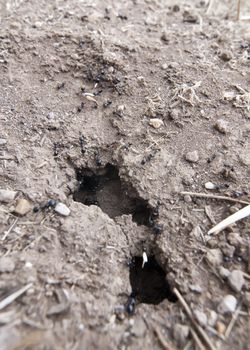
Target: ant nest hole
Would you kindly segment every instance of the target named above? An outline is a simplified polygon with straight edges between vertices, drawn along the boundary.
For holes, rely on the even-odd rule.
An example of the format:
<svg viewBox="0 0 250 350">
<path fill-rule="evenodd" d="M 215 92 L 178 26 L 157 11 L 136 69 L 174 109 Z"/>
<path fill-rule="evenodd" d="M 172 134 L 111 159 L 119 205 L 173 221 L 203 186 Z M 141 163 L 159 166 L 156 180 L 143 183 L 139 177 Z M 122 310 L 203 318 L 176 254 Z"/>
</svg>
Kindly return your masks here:
<svg viewBox="0 0 250 350">
<path fill-rule="evenodd" d="M 170 286 L 168 282 L 166 277 L 166 273 L 162 267 L 158 263 L 154 255 L 148 257 L 146 263 L 141 256 L 134 256 L 130 264 L 130 275 L 129 273 L 131 288 L 132 291 L 127 304 L 126 309 L 128 313 L 133 313 L 135 304 L 139 303 L 152 304 L 156 305 L 160 303 L 166 299 L 171 302 L 176 302 L 177 299 Z"/>
<path fill-rule="evenodd" d="M 73 199 L 86 205 L 97 205 L 112 219 L 119 216 L 131 214 L 133 221 L 140 225 L 151 226 L 152 207 L 151 209 L 147 202 L 143 199 L 136 197 L 128 191 L 128 186 L 120 179 L 118 167 L 110 164 L 107 164 L 104 168 L 96 169 L 87 168 L 79 169 L 76 172 L 78 183 L 78 187 L 73 195 Z"/>
</svg>

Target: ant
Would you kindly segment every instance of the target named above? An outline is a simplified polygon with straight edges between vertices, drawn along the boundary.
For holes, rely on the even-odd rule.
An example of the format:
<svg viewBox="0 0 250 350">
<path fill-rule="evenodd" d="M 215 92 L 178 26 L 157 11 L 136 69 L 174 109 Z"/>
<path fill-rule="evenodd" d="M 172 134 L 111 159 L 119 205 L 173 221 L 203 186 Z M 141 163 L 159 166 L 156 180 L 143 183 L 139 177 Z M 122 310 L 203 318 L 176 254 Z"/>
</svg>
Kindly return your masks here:
<svg viewBox="0 0 250 350">
<path fill-rule="evenodd" d="M 86 144 L 86 140 L 84 136 L 81 134 L 80 133 L 79 140 L 81 151 L 81 152 L 83 155 L 86 151 L 86 147 L 85 149 Z"/>
<path fill-rule="evenodd" d="M 134 314 L 135 310 L 136 298 L 136 293 L 134 292 L 132 292 L 129 297 L 125 308 L 127 313 L 130 315 Z"/>
<path fill-rule="evenodd" d="M 57 201 L 53 199 L 51 199 L 46 202 L 37 206 L 36 205 L 33 209 L 33 212 L 36 213 L 40 211 L 45 211 L 46 209 L 55 208 L 55 207 L 57 203 Z"/>
</svg>

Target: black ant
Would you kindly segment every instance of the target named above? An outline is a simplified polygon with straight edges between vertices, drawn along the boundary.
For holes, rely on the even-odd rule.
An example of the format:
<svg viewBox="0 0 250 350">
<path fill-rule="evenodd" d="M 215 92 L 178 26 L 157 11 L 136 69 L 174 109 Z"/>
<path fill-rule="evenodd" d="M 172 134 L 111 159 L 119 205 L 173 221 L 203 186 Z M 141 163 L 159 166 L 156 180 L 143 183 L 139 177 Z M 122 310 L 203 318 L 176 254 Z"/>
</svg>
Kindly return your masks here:
<svg viewBox="0 0 250 350">
<path fill-rule="evenodd" d="M 86 140 L 84 136 L 80 134 L 79 139 L 80 146 L 81 150 L 81 152 L 83 155 L 86 151 L 86 147 L 85 149 L 86 144 Z"/>
<path fill-rule="evenodd" d="M 129 297 L 127 303 L 125 307 L 127 313 L 130 315 L 134 314 L 135 310 L 136 298 L 136 293 L 134 292 L 132 292 Z"/>
<path fill-rule="evenodd" d="M 55 207 L 57 203 L 57 201 L 53 199 L 52 199 L 48 200 L 48 201 L 44 203 L 34 207 L 33 210 L 34 213 L 38 213 L 36 212 L 47 210 L 45 209 L 55 208 Z"/>
</svg>

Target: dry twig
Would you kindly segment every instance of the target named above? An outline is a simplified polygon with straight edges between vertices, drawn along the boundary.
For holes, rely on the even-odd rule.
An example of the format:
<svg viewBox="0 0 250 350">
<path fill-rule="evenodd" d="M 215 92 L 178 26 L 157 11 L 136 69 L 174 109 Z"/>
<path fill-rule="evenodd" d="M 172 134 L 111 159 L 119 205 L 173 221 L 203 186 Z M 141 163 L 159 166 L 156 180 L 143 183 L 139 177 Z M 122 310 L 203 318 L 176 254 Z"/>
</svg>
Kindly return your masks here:
<svg viewBox="0 0 250 350">
<path fill-rule="evenodd" d="M 10 304 L 20 296 L 26 292 L 27 290 L 33 286 L 33 283 L 30 283 L 25 286 L 21 288 L 17 291 L 11 294 L 7 297 L 0 301 L 0 310 L 4 309 L 4 308 Z"/>
<path fill-rule="evenodd" d="M 218 233 L 227 227 L 244 218 L 245 218 L 250 215 L 250 205 L 247 206 L 241 209 L 235 213 L 223 220 L 211 229 L 208 232 L 208 234 Z"/>
<path fill-rule="evenodd" d="M 240 302 L 236 310 L 232 316 L 232 318 L 226 330 L 225 335 L 226 340 L 229 336 L 233 328 L 233 327 L 235 324 L 240 313 L 241 306 L 241 302 Z"/>
<path fill-rule="evenodd" d="M 154 327 L 153 326 L 153 330 L 159 341 L 164 350 L 175 350 L 172 345 L 170 346 L 167 342 L 165 338 L 163 336 L 161 332 L 158 328 Z"/>
<path fill-rule="evenodd" d="M 191 328 L 190 331 L 195 342 L 200 350 L 205 350 L 205 348 L 199 338 L 195 331 Z"/>
<path fill-rule="evenodd" d="M 214 195 L 205 193 L 201 193 L 189 192 L 183 191 L 185 192 L 180 192 L 181 195 L 189 195 L 193 197 L 207 198 L 212 199 L 224 200 L 235 203 L 247 204 L 250 205 L 250 203 L 246 201 L 239 200 L 237 199 L 224 196 Z"/>
<path fill-rule="evenodd" d="M 4 232 L 4 236 L 2 237 L 2 241 L 4 241 L 12 230 L 16 224 L 18 220 L 18 218 L 16 218 L 10 226 L 8 230 Z"/>
<path fill-rule="evenodd" d="M 208 336 L 205 332 L 199 325 L 195 320 L 193 316 L 192 312 L 190 308 L 187 304 L 185 300 L 177 289 L 178 288 L 174 288 L 173 290 L 181 304 L 190 320 L 197 331 L 209 350 L 216 350 L 216 349 L 210 340 Z"/>
</svg>

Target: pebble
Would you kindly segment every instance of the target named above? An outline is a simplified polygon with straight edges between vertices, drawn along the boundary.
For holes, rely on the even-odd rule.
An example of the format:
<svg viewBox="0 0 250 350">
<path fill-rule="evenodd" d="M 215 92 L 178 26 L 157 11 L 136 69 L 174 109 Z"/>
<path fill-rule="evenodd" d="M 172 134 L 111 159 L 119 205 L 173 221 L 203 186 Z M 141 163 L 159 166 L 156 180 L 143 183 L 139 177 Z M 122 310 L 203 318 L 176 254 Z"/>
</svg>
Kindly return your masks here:
<svg viewBox="0 0 250 350">
<path fill-rule="evenodd" d="M 7 140 L 3 138 L 0 138 L 0 146 L 5 145 L 7 142 Z"/>
<path fill-rule="evenodd" d="M 218 318 L 218 317 L 217 313 L 213 310 L 209 310 L 208 323 L 209 326 L 214 327 Z"/>
<path fill-rule="evenodd" d="M 242 239 L 240 235 L 238 234 L 240 233 L 234 232 L 229 232 L 227 236 L 227 241 L 228 239 L 229 244 L 235 247 L 239 246 L 242 242 Z"/>
<path fill-rule="evenodd" d="M 164 31 L 161 36 L 161 40 L 165 42 L 165 43 L 169 43 L 170 39 L 169 41 L 169 33 L 168 33 Z"/>
<path fill-rule="evenodd" d="M 58 203 L 57 203 L 54 210 L 59 214 L 63 216 L 68 216 L 70 213 L 70 209 L 64 204 L 60 202 Z"/>
<path fill-rule="evenodd" d="M 147 328 L 144 321 L 143 320 L 138 318 L 139 319 L 136 319 L 134 324 L 133 327 L 132 331 L 135 336 L 139 338 L 143 337 L 147 331 Z"/>
<path fill-rule="evenodd" d="M 0 202 L 4 202 L 6 203 L 10 202 L 14 200 L 17 194 L 17 192 L 15 191 L 0 189 Z"/>
<path fill-rule="evenodd" d="M 199 18 L 197 14 L 187 11 L 186 10 L 183 14 L 183 22 L 193 23 L 197 23 L 199 20 Z"/>
<path fill-rule="evenodd" d="M 218 312 L 222 314 L 233 313 L 235 311 L 237 304 L 237 299 L 232 295 L 226 295 L 219 304 L 218 307 Z"/>
<path fill-rule="evenodd" d="M 222 119 L 218 119 L 214 126 L 215 129 L 224 134 L 228 133 L 229 130 L 229 126 L 228 122 Z"/>
<path fill-rule="evenodd" d="M 15 269 L 15 264 L 13 260 L 11 259 L 13 258 L 7 257 L 1 257 L 0 260 L 0 273 L 11 272 Z"/>
<path fill-rule="evenodd" d="M 151 120 L 150 118 L 149 125 L 156 129 L 160 128 L 163 124 L 164 124 L 162 120 L 158 118 L 152 118 Z"/>
<path fill-rule="evenodd" d="M 186 153 L 185 158 L 188 162 L 195 163 L 197 163 L 199 159 L 199 156 L 198 151 L 194 150 L 196 151 L 193 151 Z"/>
<path fill-rule="evenodd" d="M 224 279 L 228 278 L 229 274 L 230 276 L 230 271 L 222 266 L 219 268 L 219 273 L 222 278 Z"/>
<path fill-rule="evenodd" d="M 219 53 L 219 58 L 226 62 L 230 61 L 233 57 L 232 53 L 231 52 L 227 50 L 224 50 Z"/>
<path fill-rule="evenodd" d="M 223 260 L 223 255 L 220 249 L 216 248 L 214 249 L 212 249 L 208 250 L 206 257 L 207 261 L 213 266 L 217 266 L 222 264 Z"/>
<path fill-rule="evenodd" d="M 205 186 L 205 188 L 209 190 L 213 190 L 217 188 L 217 186 L 211 182 L 206 182 L 204 186 Z"/>
<path fill-rule="evenodd" d="M 233 270 L 228 277 L 228 281 L 230 288 L 236 292 L 240 292 L 241 291 L 243 286 L 245 282 L 243 274 L 241 270 Z"/>
<path fill-rule="evenodd" d="M 235 251 L 235 247 L 227 243 L 224 243 L 220 245 L 220 248 L 222 252 L 226 257 L 233 258 Z"/>
<path fill-rule="evenodd" d="M 189 333 L 189 327 L 185 325 L 179 324 L 178 323 L 174 325 L 173 334 L 174 338 L 178 343 L 179 346 L 182 347 L 186 344 L 186 341 L 188 337 Z"/>
<path fill-rule="evenodd" d="M 225 333 L 226 329 L 226 327 L 224 323 L 220 321 L 219 320 L 216 324 L 216 329 L 219 334 L 223 335 Z"/>
<path fill-rule="evenodd" d="M 204 312 L 203 312 L 199 310 L 194 310 L 194 316 L 197 321 L 200 325 L 200 326 L 205 327 L 207 326 L 207 321 L 208 323 L 207 316 Z"/>
<path fill-rule="evenodd" d="M 202 287 L 199 285 L 190 284 L 189 287 L 189 289 L 193 292 L 198 293 L 196 294 L 201 294 L 203 291 Z"/>
<path fill-rule="evenodd" d="M 22 199 L 18 199 L 17 204 L 14 210 L 15 213 L 21 216 L 23 216 L 29 212 L 31 208 L 29 201 L 26 200 L 26 199 L 20 198 Z"/>
<path fill-rule="evenodd" d="M 142 76 L 138 76 L 140 77 L 137 77 L 138 84 L 141 86 L 147 86 L 147 84 L 144 77 Z"/>
<path fill-rule="evenodd" d="M 185 195 L 184 197 L 184 201 L 187 203 L 191 203 L 192 201 L 192 197 L 189 195 Z"/>
</svg>

